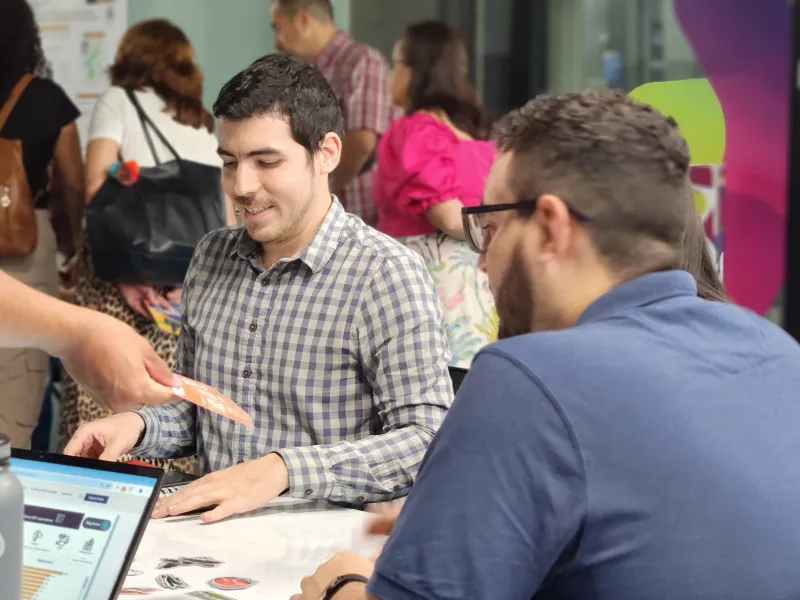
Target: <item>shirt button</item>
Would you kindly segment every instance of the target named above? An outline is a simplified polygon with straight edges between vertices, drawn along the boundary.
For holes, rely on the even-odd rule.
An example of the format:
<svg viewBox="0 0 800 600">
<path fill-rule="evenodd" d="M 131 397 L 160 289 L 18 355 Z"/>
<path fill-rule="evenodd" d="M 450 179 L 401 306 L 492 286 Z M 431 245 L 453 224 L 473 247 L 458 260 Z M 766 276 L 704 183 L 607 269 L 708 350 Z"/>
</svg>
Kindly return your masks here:
<svg viewBox="0 0 800 600">
<path fill-rule="evenodd" d="M 311 489 L 306 489 L 304 493 L 305 496 L 310 496 L 313 494 L 313 490 Z"/>
<path fill-rule="evenodd" d="M 257 328 L 257 324 L 254 322 L 249 325 L 249 331 L 252 332 L 256 332 Z"/>
<path fill-rule="evenodd" d="M 261 283 L 262 287 L 266 287 L 268 285 L 268 281 L 267 278 L 265 278 L 261 280 Z"/>
<path fill-rule="evenodd" d="M 248 378 L 251 377 L 252 373 L 251 369 L 249 368 L 245 368 L 242 374 L 244 378 Z"/>
</svg>

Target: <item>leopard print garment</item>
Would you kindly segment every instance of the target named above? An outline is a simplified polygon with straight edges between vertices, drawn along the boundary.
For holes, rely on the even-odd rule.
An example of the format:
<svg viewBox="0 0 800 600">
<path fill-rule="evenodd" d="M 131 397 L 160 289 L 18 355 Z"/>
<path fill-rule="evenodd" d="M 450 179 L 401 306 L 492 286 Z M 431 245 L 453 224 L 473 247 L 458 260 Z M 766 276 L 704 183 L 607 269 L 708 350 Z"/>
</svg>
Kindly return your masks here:
<svg viewBox="0 0 800 600">
<path fill-rule="evenodd" d="M 116 285 L 101 280 L 94 275 L 88 243 L 84 240 L 79 249 L 75 295 L 75 300 L 78 305 L 102 312 L 118 319 L 131 326 L 150 342 L 160 357 L 170 365 L 174 364 L 178 338 L 160 330 L 153 321 L 142 316 L 132 310 L 125 302 Z M 61 449 L 81 425 L 109 416 L 110 412 L 93 401 L 86 393 L 68 374 L 64 372 L 61 403 L 60 426 Z M 191 473 L 196 472 L 196 457 L 189 457 L 177 459 L 152 459 L 143 461 L 168 470 L 178 470 Z M 125 455 L 119 460 L 129 460 L 136 457 Z"/>
</svg>

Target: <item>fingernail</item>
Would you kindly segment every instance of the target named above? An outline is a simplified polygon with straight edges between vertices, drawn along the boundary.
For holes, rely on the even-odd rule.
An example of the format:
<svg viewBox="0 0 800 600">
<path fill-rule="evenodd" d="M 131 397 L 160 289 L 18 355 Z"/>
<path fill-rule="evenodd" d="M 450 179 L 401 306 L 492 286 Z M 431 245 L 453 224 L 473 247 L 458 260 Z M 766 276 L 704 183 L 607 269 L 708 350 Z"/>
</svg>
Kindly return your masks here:
<svg viewBox="0 0 800 600">
<path fill-rule="evenodd" d="M 172 374 L 172 387 L 175 388 L 180 388 L 181 386 L 181 381 L 180 377 L 176 374 Z"/>
</svg>

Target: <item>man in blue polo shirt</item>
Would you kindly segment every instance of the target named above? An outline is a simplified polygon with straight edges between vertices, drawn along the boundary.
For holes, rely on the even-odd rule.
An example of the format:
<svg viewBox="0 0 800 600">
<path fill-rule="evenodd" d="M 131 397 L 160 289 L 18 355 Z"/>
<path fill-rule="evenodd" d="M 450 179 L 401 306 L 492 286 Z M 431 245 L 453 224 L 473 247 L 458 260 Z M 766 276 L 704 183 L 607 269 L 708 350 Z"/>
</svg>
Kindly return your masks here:
<svg viewBox="0 0 800 600">
<path fill-rule="evenodd" d="M 413 490 L 376 565 L 349 554 L 338 556 L 303 583 L 303 599 L 334 585 L 333 599 L 475 599 L 688 600 L 793 600 L 800 597 L 800 347 L 778 327 L 733 304 L 701 300 L 692 276 L 679 270 L 690 199 L 688 148 L 672 120 L 618 92 L 606 91 L 536 99 L 503 119 L 495 134 L 500 153 L 488 180 L 483 208 L 465 210 L 470 241 L 480 253 L 495 296 L 504 339 L 480 353 L 424 460 Z M 371 576 L 368 586 L 357 582 L 358 575 Z"/>
</svg>

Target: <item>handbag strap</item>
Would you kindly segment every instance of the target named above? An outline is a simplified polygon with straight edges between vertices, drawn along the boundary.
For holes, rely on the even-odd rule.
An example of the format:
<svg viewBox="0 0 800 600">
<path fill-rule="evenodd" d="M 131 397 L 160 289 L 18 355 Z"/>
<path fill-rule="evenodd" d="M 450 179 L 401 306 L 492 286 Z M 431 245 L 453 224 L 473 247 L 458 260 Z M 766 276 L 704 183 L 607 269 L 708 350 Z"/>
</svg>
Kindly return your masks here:
<svg viewBox="0 0 800 600">
<path fill-rule="evenodd" d="M 155 151 L 155 148 L 149 132 L 149 127 L 153 130 L 165 146 L 179 163 L 182 160 L 180 156 L 143 109 L 136 96 L 133 89 L 129 88 L 125 88 L 126 93 L 136 110 L 141 124 L 144 131 L 147 142 L 157 166 L 161 164 Z"/>
<path fill-rule="evenodd" d="M 17 101 L 33 78 L 33 75 L 26 73 L 21 78 L 13 87 L 9 97 L 0 110 L 0 131 L 3 128 Z"/>
</svg>

